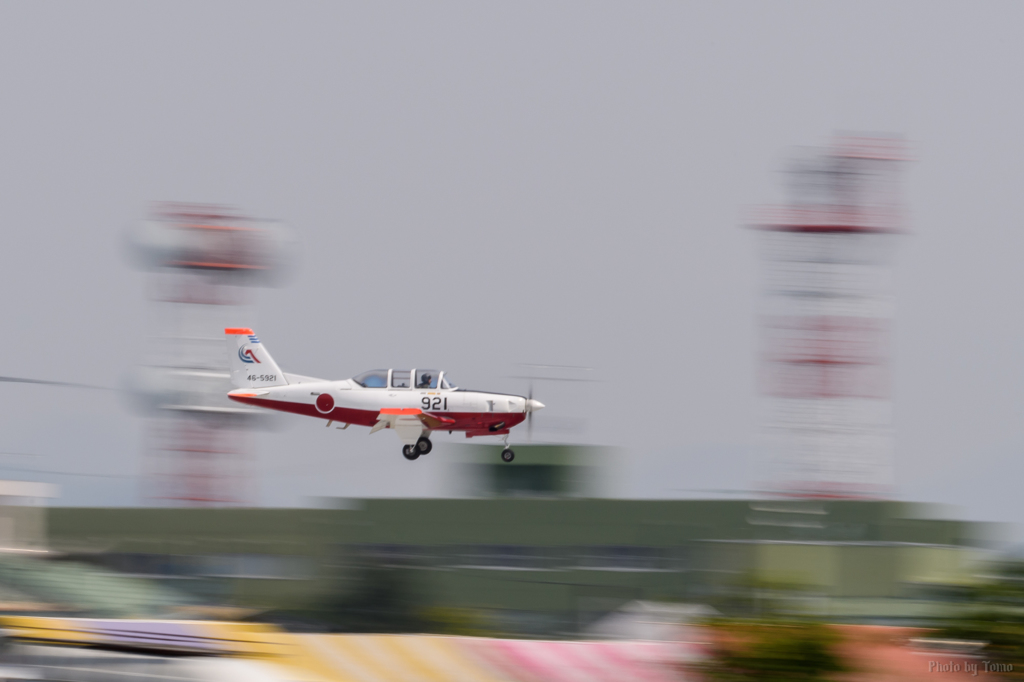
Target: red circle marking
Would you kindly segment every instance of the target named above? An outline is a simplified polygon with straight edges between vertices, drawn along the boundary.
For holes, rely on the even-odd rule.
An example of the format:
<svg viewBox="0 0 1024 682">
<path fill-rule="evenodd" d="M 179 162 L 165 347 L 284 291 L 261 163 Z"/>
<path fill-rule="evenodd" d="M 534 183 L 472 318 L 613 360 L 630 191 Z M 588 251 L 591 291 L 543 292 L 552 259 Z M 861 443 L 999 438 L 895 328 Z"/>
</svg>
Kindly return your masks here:
<svg viewBox="0 0 1024 682">
<path fill-rule="evenodd" d="M 315 405 L 318 411 L 322 413 L 327 413 L 333 410 L 335 404 L 332 396 L 327 393 L 321 393 L 316 399 Z"/>
</svg>

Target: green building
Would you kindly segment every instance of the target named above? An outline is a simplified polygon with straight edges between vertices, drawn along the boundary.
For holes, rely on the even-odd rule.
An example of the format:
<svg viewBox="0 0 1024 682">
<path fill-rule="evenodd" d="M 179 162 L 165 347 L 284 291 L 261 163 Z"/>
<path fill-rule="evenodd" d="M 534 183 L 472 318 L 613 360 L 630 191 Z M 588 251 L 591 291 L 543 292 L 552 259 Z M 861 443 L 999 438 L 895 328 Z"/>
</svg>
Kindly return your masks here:
<svg viewBox="0 0 1024 682">
<path fill-rule="evenodd" d="M 390 618 L 367 621 L 369 629 L 414 628 L 424 614 L 470 614 L 471 620 L 497 631 L 552 634 L 578 631 L 595 618 L 634 599 L 704 603 L 726 610 L 757 610 L 766 599 L 784 598 L 792 607 L 846 620 L 913 621 L 929 616 L 947 591 L 970 581 L 980 558 L 979 527 L 962 522 L 922 518 L 921 508 L 906 503 L 874 501 L 639 500 L 497 497 L 476 499 L 378 499 L 341 501 L 331 509 L 49 509 L 49 543 L 62 556 L 157 579 L 213 603 L 233 605 L 294 619 L 341 623 L 341 628 L 362 627 L 344 619 L 342 612 L 384 610 Z"/>
</svg>

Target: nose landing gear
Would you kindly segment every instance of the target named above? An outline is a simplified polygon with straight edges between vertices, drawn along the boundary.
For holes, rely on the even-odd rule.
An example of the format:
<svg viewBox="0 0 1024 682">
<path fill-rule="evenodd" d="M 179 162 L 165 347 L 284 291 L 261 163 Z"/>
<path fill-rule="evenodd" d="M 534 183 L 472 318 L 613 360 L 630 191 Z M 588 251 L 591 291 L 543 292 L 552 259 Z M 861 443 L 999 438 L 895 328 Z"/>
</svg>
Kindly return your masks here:
<svg viewBox="0 0 1024 682">
<path fill-rule="evenodd" d="M 502 439 L 505 447 L 501 453 L 501 458 L 504 462 L 508 463 L 513 461 L 515 456 L 514 452 L 511 448 L 508 443 L 508 435 L 509 434 L 505 433 Z"/>
</svg>

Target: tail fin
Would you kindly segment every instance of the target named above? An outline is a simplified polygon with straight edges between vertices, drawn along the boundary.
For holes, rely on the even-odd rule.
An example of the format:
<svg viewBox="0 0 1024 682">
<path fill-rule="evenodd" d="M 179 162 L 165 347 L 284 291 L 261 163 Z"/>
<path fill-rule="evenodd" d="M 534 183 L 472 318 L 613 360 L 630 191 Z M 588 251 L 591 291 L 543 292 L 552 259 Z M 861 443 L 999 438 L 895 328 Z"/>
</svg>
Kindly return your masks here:
<svg viewBox="0 0 1024 682">
<path fill-rule="evenodd" d="M 235 387 L 242 388 L 281 386 L 289 384 L 287 379 L 264 346 L 259 341 L 252 329 L 246 328 L 227 328 L 229 364 L 232 383 Z"/>
</svg>

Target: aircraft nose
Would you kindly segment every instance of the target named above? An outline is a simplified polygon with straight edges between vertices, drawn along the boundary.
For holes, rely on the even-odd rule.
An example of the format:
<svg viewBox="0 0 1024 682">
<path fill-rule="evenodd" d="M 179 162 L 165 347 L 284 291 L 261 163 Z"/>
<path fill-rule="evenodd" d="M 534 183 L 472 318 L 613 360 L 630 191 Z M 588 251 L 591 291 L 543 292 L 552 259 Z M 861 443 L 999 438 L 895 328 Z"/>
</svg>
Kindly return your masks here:
<svg viewBox="0 0 1024 682">
<path fill-rule="evenodd" d="M 526 412 L 532 412 L 537 411 L 544 408 L 546 406 L 539 401 L 531 398 L 526 401 L 525 408 Z"/>
</svg>

